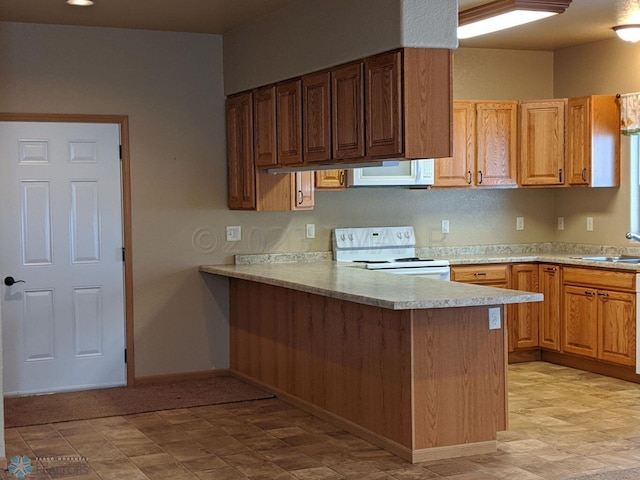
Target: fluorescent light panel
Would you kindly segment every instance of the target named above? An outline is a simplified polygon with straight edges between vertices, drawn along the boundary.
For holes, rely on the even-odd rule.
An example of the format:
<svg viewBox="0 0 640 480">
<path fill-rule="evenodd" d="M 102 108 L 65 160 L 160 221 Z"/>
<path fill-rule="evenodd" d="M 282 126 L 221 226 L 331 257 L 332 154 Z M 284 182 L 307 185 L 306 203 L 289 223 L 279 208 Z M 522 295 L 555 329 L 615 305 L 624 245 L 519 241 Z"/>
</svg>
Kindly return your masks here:
<svg viewBox="0 0 640 480">
<path fill-rule="evenodd" d="M 458 39 L 469 38 L 509 28 L 549 17 L 564 12 L 573 0 L 498 0 L 460 12 L 459 16 Z"/>
<path fill-rule="evenodd" d="M 457 37 L 460 39 L 470 38 L 510 28 L 545 18 L 550 16 L 557 15 L 557 13 L 551 12 L 517 10 L 506 13 L 482 20 L 466 25 L 457 27 Z"/>
</svg>

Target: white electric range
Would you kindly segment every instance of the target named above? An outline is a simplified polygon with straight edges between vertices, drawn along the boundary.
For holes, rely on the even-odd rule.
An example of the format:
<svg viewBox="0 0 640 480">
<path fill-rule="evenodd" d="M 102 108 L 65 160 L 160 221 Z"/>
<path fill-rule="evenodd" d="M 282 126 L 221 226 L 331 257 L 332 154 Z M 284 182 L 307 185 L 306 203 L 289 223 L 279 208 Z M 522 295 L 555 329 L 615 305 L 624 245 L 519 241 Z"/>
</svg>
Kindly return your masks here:
<svg viewBox="0 0 640 480">
<path fill-rule="evenodd" d="M 450 269 L 448 260 L 423 259 L 416 256 L 415 244 L 416 244 L 414 228 L 406 225 L 405 227 L 336 228 L 333 233 L 332 240 L 335 261 L 343 262 L 353 262 L 362 263 L 365 268 L 397 274 L 411 275 L 450 281 Z"/>
</svg>

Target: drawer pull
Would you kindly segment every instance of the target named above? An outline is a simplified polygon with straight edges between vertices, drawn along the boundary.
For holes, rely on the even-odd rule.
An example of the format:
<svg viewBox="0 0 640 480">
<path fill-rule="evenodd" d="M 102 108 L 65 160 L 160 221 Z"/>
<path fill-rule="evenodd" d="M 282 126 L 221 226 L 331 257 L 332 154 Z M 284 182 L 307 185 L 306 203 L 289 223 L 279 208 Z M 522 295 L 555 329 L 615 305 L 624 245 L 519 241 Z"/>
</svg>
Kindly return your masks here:
<svg viewBox="0 0 640 480">
<path fill-rule="evenodd" d="M 603 297 L 609 297 L 609 294 L 607 293 L 598 293 L 598 296 Z"/>
<path fill-rule="evenodd" d="M 487 276 L 487 273 L 485 272 L 476 272 L 478 273 L 474 273 L 474 276 L 478 277 L 479 276 Z"/>
<path fill-rule="evenodd" d="M 555 273 L 558 270 L 557 267 L 547 267 L 549 268 L 545 268 L 545 272 Z"/>
</svg>

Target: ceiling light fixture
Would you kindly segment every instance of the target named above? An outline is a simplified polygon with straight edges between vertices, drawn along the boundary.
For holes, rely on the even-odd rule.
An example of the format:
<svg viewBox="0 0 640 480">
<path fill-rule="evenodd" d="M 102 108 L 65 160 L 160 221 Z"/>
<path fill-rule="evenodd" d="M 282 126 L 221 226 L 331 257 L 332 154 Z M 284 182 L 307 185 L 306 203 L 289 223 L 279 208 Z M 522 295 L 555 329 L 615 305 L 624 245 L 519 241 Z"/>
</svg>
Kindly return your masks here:
<svg viewBox="0 0 640 480">
<path fill-rule="evenodd" d="M 498 0 L 459 12 L 458 21 L 459 25 L 457 32 L 458 39 L 464 39 L 482 35 L 524 24 L 562 13 L 569 7 L 571 0 Z"/>
<path fill-rule="evenodd" d="M 73 6 L 91 6 L 95 3 L 91 0 L 67 0 L 66 3 Z"/>
<path fill-rule="evenodd" d="M 631 24 L 627 25 L 621 25 L 613 27 L 613 29 L 619 38 L 625 41 L 632 42 L 636 42 L 640 41 L 640 24 Z"/>
</svg>

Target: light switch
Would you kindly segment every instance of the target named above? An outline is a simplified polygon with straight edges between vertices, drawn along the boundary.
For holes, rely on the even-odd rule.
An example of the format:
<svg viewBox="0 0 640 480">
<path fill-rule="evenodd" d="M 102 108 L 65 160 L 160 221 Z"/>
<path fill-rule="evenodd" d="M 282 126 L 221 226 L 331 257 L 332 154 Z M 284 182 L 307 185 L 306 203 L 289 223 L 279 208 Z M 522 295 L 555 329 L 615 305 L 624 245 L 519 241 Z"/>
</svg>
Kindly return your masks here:
<svg viewBox="0 0 640 480">
<path fill-rule="evenodd" d="M 524 217 L 517 217 L 516 222 L 516 230 L 524 230 Z"/>
<path fill-rule="evenodd" d="M 315 224 L 306 224 L 306 237 L 307 239 L 311 239 L 315 238 Z"/>
<path fill-rule="evenodd" d="M 240 241 L 241 239 L 241 226 L 227 226 L 226 229 L 226 240 L 229 241 Z"/>
</svg>

